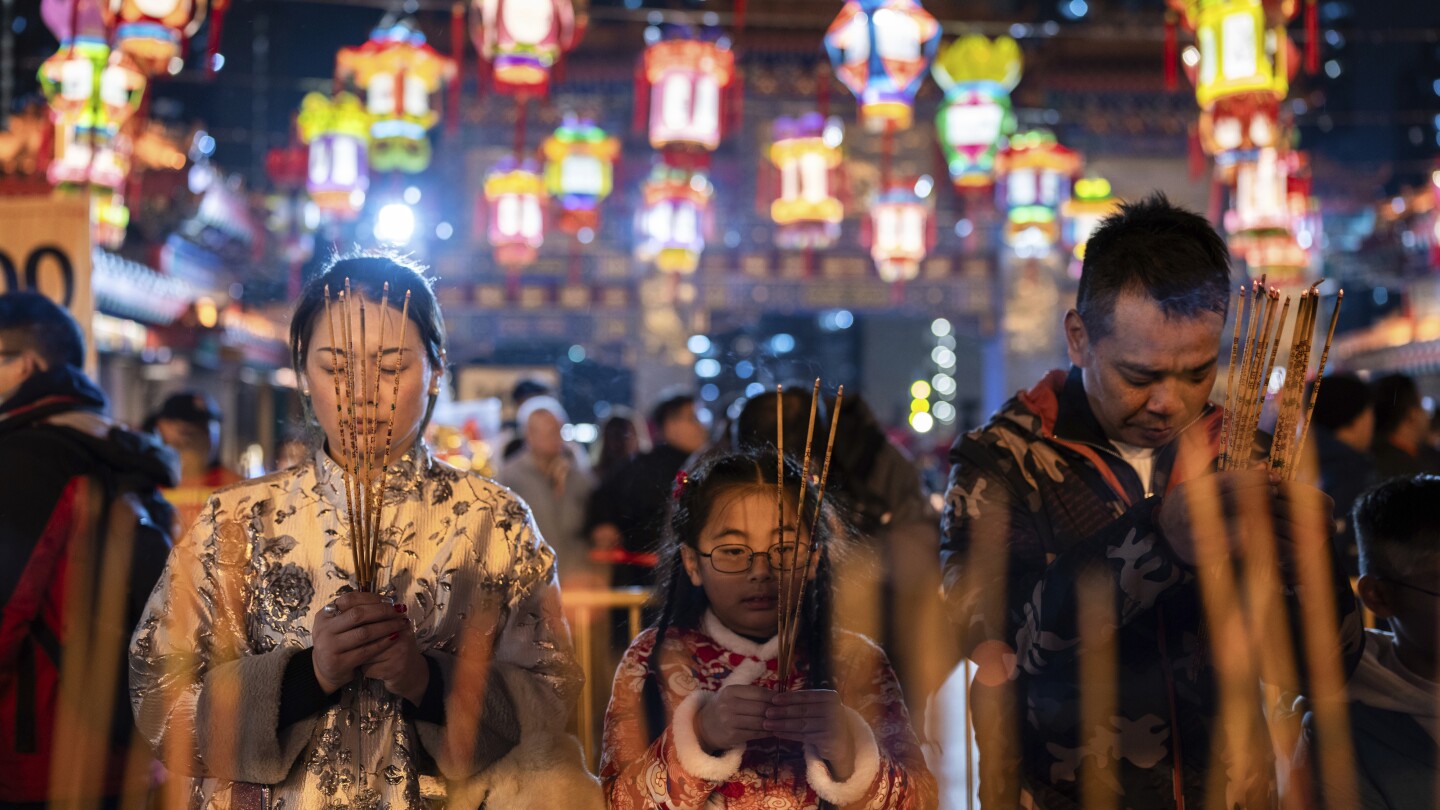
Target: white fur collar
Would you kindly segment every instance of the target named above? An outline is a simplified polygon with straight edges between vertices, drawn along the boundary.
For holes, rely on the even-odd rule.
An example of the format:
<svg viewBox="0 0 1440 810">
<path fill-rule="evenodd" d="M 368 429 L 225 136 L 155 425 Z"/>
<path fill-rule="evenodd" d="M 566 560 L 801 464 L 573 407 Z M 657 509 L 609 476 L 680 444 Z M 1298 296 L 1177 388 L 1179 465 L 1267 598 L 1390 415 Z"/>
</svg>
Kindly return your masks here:
<svg viewBox="0 0 1440 810">
<path fill-rule="evenodd" d="M 701 630 L 712 639 L 727 649 L 758 661 L 765 662 L 776 658 L 778 654 L 778 634 L 762 644 L 758 644 L 728 628 L 711 610 L 707 609 L 702 619 Z"/>
</svg>

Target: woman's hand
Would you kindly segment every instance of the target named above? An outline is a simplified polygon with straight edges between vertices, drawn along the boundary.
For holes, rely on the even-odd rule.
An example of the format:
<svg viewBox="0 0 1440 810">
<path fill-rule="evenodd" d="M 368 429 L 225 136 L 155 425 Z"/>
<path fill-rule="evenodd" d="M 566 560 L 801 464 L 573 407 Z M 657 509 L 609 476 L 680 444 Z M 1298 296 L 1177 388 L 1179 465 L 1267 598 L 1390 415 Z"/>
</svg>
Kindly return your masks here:
<svg viewBox="0 0 1440 810">
<path fill-rule="evenodd" d="M 777 738 L 811 745 L 828 765 L 832 775 L 841 782 L 853 774 L 855 763 L 855 741 L 853 732 L 846 716 L 846 710 L 836 690 L 793 690 L 773 695 L 772 705 L 765 713 L 764 729 Z"/>
<path fill-rule="evenodd" d="M 413 638 L 409 621 L 404 617 L 403 605 L 397 606 L 373 593 L 353 591 L 341 595 L 318 613 L 313 629 L 313 667 L 318 682 L 327 694 L 335 692 L 352 678 L 356 670 L 396 643 L 407 633 Z"/>
<path fill-rule="evenodd" d="M 376 655 L 360 668 L 365 677 L 381 680 L 388 691 L 418 705 L 422 702 L 429 680 L 429 668 L 418 646 L 413 626 L 407 621 L 397 637 L 392 636 Z M 403 615 L 406 605 L 400 604 L 393 608 Z"/>
<path fill-rule="evenodd" d="M 772 736 L 765 728 L 765 717 L 774 694 L 770 689 L 752 685 L 732 685 L 723 687 L 695 716 L 695 732 L 701 747 L 712 754 L 744 745 L 752 740 Z"/>
</svg>

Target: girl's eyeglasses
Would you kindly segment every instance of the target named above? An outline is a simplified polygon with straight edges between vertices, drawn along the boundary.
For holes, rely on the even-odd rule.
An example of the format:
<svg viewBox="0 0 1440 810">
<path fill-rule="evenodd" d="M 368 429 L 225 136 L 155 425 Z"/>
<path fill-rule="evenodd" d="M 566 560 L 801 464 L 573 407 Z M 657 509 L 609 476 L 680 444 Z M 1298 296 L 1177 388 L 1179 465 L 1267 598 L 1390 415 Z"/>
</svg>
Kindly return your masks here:
<svg viewBox="0 0 1440 810">
<path fill-rule="evenodd" d="M 808 543 L 786 543 L 782 542 L 771 546 L 768 550 L 761 552 L 752 551 L 748 545 L 728 544 L 716 546 L 710 553 L 699 553 L 699 556 L 709 558 L 712 568 L 720 573 L 744 573 L 751 570 L 755 557 L 766 556 L 771 570 L 789 570 L 796 567 L 808 554 Z"/>
</svg>

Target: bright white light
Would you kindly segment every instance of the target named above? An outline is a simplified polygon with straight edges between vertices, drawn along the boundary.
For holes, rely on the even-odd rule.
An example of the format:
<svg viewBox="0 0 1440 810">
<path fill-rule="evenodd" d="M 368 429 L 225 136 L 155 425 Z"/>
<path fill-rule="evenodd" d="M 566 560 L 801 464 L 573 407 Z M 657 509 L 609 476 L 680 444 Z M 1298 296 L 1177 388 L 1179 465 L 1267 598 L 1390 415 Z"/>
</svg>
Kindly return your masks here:
<svg viewBox="0 0 1440 810">
<path fill-rule="evenodd" d="M 909 421 L 912 428 L 918 433 L 922 434 L 927 433 L 933 428 L 935 419 L 929 413 L 923 412 L 911 413 Z"/>
<path fill-rule="evenodd" d="M 1339 77 L 1342 72 L 1342 68 L 1340 64 L 1337 60 L 1328 60 L 1324 66 L 1324 71 L 1328 77 L 1334 79 Z"/>
<path fill-rule="evenodd" d="M 1282 367 L 1277 367 L 1272 370 L 1270 379 L 1267 386 L 1268 395 L 1275 395 L 1283 388 L 1286 377 L 1286 369 Z"/>
<path fill-rule="evenodd" d="M 840 118 L 832 116 L 827 120 L 822 133 L 822 140 L 825 146 L 832 148 L 838 148 L 843 142 L 843 123 Z"/>
<path fill-rule="evenodd" d="M 937 403 L 933 406 L 932 411 L 935 418 L 942 423 L 947 424 L 953 422 L 956 417 L 956 408 L 949 402 L 942 401 Z"/>
<path fill-rule="evenodd" d="M 1199 50 L 1192 46 L 1187 46 L 1182 52 L 1181 57 L 1186 66 L 1193 68 L 1198 66 L 1201 57 Z"/>
<path fill-rule="evenodd" d="M 374 228 L 374 236 L 377 241 L 391 244 L 402 245 L 409 243 L 415 232 L 416 222 L 413 210 L 409 206 L 402 203 L 390 203 L 382 207 L 377 215 Z"/>
<path fill-rule="evenodd" d="M 171 76 L 179 75 L 184 67 L 184 60 L 177 56 L 170 59 L 167 66 L 167 71 Z"/>
<path fill-rule="evenodd" d="M 712 383 L 708 383 L 700 388 L 700 393 L 703 399 L 707 401 L 713 401 L 719 398 L 719 388 Z"/>
<path fill-rule="evenodd" d="M 567 356 L 572 363 L 582 363 L 586 358 L 586 351 L 583 346 L 577 345 L 572 345 L 567 352 Z"/>
<path fill-rule="evenodd" d="M 409 186 L 404 191 L 402 197 L 404 202 L 410 205 L 415 205 L 419 203 L 422 197 L 420 189 L 415 186 Z"/>
<path fill-rule="evenodd" d="M 956 356 L 953 351 L 944 347 L 936 347 L 932 352 L 931 356 L 936 365 L 943 369 L 950 369 L 954 367 L 956 362 Z"/>
<path fill-rule="evenodd" d="M 1086 0 L 1070 0 L 1066 7 L 1066 12 L 1072 19 L 1079 19 L 1084 17 L 1088 12 L 1088 5 Z"/>
<path fill-rule="evenodd" d="M 711 349 L 711 342 L 709 338 L 703 335 L 692 335 L 687 342 L 687 348 L 694 354 L 703 354 Z"/>
<path fill-rule="evenodd" d="M 931 331 L 934 336 L 939 337 L 951 334 L 953 326 L 948 319 L 942 318 L 936 318 L 931 325 Z"/>
<path fill-rule="evenodd" d="M 366 197 L 366 193 L 362 190 L 356 189 L 350 193 L 349 200 L 351 207 L 358 211 L 364 207 Z"/>
<path fill-rule="evenodd" d="M 961 238 L 965 238 L 972 234 L 974 230 L 973 222 L 966 218 L 962 218 L 957 221 L 954 227 L 956 235 Z"/>
<path fill-rule="evenodd" d="M 695 367 L 696 375 L 702 378 L 713 378 L 718 376 L 721 371 L 721 365 L 718 360 L 711 358 L 705 358 L 696 362 Z"/>
<path fill-rule="evenodd" d="M 568 442 L 576 441 L 576 433 L 575 426 L 567 423 L 561 427 L 561 437 L 563 441 Z"/>
<path fill-rule="evenodd" d="M 1433 397 L 1427 396 L 1422 397 L 1422 407 L 1427 411 L 1433 413 L 1435 409 L 1435 401 Z"/>
<path fill-rule="evenodd" d="M 597 426 L 589 423 L 575 424 L 575 441 L 586 444 L 592 443 L 598 439 L 599 433 Z"/>
<path fill-rule="evenodd" d="M 748 385 L 745 390 L 745 396 L 748 398 L 753 398 L 760 395 L 766 391 L 766 386 L 757 382 Z"/>
<path fill-rule="evenodd" d="M 838 310 L 835 314 L 835 323 L 838 329 L 847 329 L 853 325 L 854 321 L 854 316 L 849 310 Z"/>
<path fill-rule="evenodd" d="M 216 53 L 212 60 L 212 71 L 218 73 L 223 69 L 226 63 L 226 59 L 223 53 Z"/>
<path fill-rule="evenodd" d="M 588 244 L 592 243 L 595 237 L 594 231 L 591 228 L 585 227 L 579 229 L 576 234 L 577 240 L 582 244 Z"/>
<path fill-rule="evenodd" d="M 934 182 L 932 177 L 927 174 L 920 177 L 916 182 L 914 188 L 914 192 L 917 197 L 923 198 L 928 197 L 934 187 Z"/>
<path fill-rule="evenodd" d="M 781 333 L 773 336 L 771 343 L 772 350 L 777 354 L 784 354 L 794 350 L 796 343 L 794 337 L 785 333 Z"/>
<path fill-rule="evenodd" d="M 436 237 L 442 241 L 450 239 L 454 233 L 454 228 L 449 222 L 441 222 L 436 227 Z"/>
<path fill-rule="evenodd" d="M 947 374 L 937 374 L 931 379 L 931 384 L 935 392 L 941 396 L 946 397 L 953 395 L 957 389 L 957 383 L 954 377 Z"/>
</svg>

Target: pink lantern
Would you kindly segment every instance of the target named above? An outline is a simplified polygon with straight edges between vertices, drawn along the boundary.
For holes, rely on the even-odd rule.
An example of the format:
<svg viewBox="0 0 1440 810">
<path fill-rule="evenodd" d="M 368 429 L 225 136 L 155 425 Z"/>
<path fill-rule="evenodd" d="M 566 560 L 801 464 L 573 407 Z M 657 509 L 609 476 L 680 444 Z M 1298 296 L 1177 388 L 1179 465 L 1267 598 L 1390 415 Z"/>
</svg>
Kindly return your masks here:
<svg viewBox="0 0 1440 810">
<path fill-rule="evenodd" d="M 703 39 L 682 28 L 671 33 L 674 38 L 662 39 L 646 48 L 643 63 L 644 76 L 648 87 L 649 119 L 649 140 L 654 149 L 676 146 L 687 146 L 712 151 L 718 147 L 724 127 L 724 95 L 736 77 L 734 55 L 725 39 Z"/>
<path fill-rule="evenodd" d="M 904 282 L 918 277 L 921 263 L 933 246 L 935 237 L 931 208 L 924 198 L 917 195 L 912 186 L 892 186 L 882 192 L 872 204 L 866 237 L 880 278 L 889 283 Z"/>
<path fill-rule="evenodd" d="M 698 267 L 709 226 L 713 187 L 704 173 L 661 163 L 655 166 L 650 177 L 642 187 L 643 205 L 637 217 L 638 242 L 636 252 L 640 261 L 653 262 L 660 272 L 675 274 L 693 274 Z"/>
<path fill-rule="evenodd" d="M 577 20 L 571 0 L 471 0 L 472 13 L 477 20 L 472 29 L 472 37 L 481 56 L 492 62 L 494 86 L 501 93 L 524 95 L 544 95 L 548 92 L 552 71 L 565 53 L 577 44 L 584 32 L 584 18 Z"/>
<path fill-rule="evenodd" d="M 496 262 L 507 269 L 515 270 L 534 262 L 543 243 L 546 199 L 544 178 L 538 165 L 529 160 L 518 162 L 512 157 L 505 157 L 486 176 L 484 192 L 489 212 L 488 234 Z"/>
</svg>

